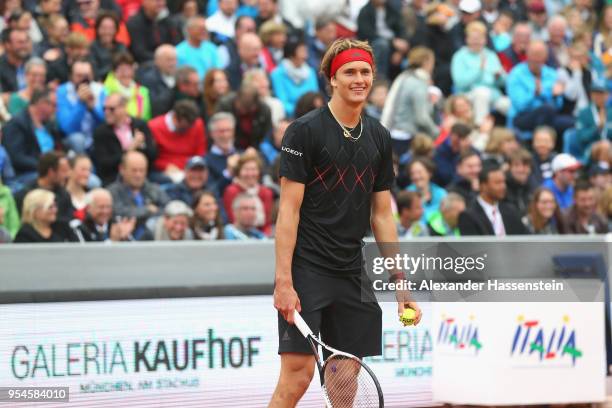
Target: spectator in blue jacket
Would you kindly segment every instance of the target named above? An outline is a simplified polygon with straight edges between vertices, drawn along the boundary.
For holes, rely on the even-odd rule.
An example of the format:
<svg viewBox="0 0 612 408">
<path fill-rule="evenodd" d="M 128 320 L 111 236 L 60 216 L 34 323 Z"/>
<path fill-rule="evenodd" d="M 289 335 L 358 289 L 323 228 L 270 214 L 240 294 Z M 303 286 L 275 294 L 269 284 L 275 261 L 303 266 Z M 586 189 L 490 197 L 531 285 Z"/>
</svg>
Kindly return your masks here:
<svg viewBox="0 0 612 408">
<path fill-rule="evenodd" d="M 545 65 L 548 55 L 547 45 L 541 41 L 532 41 L 529 46 L 527 52 L 527 61 L 516 66 L 511 72 L 507 80 L 506 89 L 512 104 L 509 114 L 510 123 L 519 129 L 525 131 L 533 131 L 536 127 L 544 125 L 551 126 L 560 134 L 573 125 L 574 119 L 570 116 L 562 115 L 558 112 L 561 107 L 564 88 L 562 84 L 558 82 L 557 73 L 555 69 Z"/>
<path fill-rule="evenodd" d="M 582 159 L 588 159 L 593 145 L 599 141 L 612 140 L 612 106 L 605 106 L 608 99 L 608 91 L 604 83 L 593 83 L 591 87 L 591 101 L 589 105 L 580 111 L 577 118 L 575 140 L 574 146 L 579 146 L 583 153 L 577 158 Z"/>
<path fill-rule="evenodd" d="M 104 121 L 104 114 L 103 107 L 105 96 L 104 87 L 101 83 L 93 81 L 94 75 L 91 62 L 85 60 L 75 61 L 71 68 L 70 80 L 57 88 L 57 121 L 60 128 L 66 135 L 65 145 L 76 153 L 84 153 L 93 145 L 93 130 Z"/>
<path fill-rule="evenodd" d="M 208 125 L 212 142 L 210 150 L 206 156 L 206 161 L 209 173 L 209 182 L 215 185 L 220 195 L 222 195 L 226 187 L 232 182 L 233 176 L 231 172 L 231 157 L 235 163 L 240 153 L 235 146 L 235 133 L 236 121 L 233 115 L 227 112 L 219 112 L 210 117 Z"/>
<path fill-rule="evenodd" d="M 271 78 L 272 85 L 274 92 L 284 105 L 287 115 L 292 117 L 294 114 L 296 103 L 303 94 L 310 91 L 314 92 L 318 91 L 318 83 L 316 71 L 306 63 L 308 56 L 308 51 L 306 45 L 303 41 L 289 41 L 285 47 L 284 59 L 272 73 Z"/>
<path fill-rule="evenodd" d="M 574 187 L 576 180 L 576 174 L 581 165 L 573 156 L 565 153 L 558 154 L 553 160 L 552 165 L 553 177 L 549 179 L 544 180 L 542 186 L 551 190 L 554 194 L 560 209 L 565 210 L 571 207 L 574 203 Z"/>
<path fill-rule="evenodd" d="M 176 46 L 178 66 L 183 66 L 187 65 L 193 67 L 198 73 L 200 80 L 203 80 L 208 70 L 212 68 L 219 68 L 220 66 L 216 45 L 208 39 L 208 33 L 206 27 L 206 19 L 200 16 L 195 16 L 187 20 L 187 38 Z"/>
</svg>

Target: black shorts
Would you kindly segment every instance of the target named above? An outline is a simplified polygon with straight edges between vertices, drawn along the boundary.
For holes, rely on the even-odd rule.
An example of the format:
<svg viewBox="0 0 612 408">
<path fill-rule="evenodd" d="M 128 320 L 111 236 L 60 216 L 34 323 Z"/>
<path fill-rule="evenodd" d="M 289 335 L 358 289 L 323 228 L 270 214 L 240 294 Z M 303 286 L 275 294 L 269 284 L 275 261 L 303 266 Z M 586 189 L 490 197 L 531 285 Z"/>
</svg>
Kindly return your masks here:
<svg viewBox="0 0 612 408">
<path fill-rule="evenodd" d="M 325 275 L 293 266 L 293 284 L 301 303 L 301 315 L 314 333 L 321 335 L 321 339 L 328 345 L 337 349 L 360 357 L 380 355 L 382 348 L 382 311 L 375 299 L 371 285 L 363 285 L 363 295 L 361 284 L 362 276 L 336 276 Z M 290 352 L 312 354 L 312 350 L 305 338 L 294 325 L 289 325 L 282 315 L 278 312 L 279 347 L 278 354 Z"/>
</svg>

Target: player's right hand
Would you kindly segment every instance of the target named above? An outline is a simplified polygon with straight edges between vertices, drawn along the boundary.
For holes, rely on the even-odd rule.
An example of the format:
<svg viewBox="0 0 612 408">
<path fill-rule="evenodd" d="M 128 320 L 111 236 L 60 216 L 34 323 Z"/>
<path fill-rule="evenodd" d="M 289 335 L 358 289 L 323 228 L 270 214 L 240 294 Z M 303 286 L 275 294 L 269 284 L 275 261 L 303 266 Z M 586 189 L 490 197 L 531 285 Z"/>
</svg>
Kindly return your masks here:
<svg viewBox="0 0 612 408">
<path fill-rule="evenodd" d="M 301 313 L 301 305 L 297 293 L 291 284 L 276 284 L 274 291 L 274 306 L 283 316 L 289 324 L 294 324 L 294 309 Z"/>
</svg>

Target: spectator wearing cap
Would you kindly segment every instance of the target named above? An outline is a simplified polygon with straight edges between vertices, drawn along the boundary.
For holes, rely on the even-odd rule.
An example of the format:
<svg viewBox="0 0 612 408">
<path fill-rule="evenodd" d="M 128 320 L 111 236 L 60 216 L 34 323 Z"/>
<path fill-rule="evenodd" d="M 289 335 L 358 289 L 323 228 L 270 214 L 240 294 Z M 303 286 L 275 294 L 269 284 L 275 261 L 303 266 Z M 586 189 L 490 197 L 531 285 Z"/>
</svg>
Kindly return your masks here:
<svg viewBox="0 0 612 408">
<path fill-rule="evenodd" d="M 58 211 L 57 218 L 68 223 L 73 217 L 73 209 L 70 195 L 65 189 L 70 172 L 70 166 L 68 160 L 62 153 L 53 151 L 41 156 L 38 162 L 38 177 L 34 180 L 27 184 L 19 191 L 14 196 L 17 207 L 21 213 L 25 196 L 31 191 L 37 189 L 42 189 L 47 190 L 53 193 Z"/>
<path fill-rule="evenodd" d="M 308 48 L 308 64 L 313 68 L 318 71 L 321 64 L 322 57 L 331 44 L 337 39 L 337 33 L 336 24 L 333 19 L 326 17 L 320 17 L 315 22 L 315 31 L 314 36 L 307 36 Z M 318 75 L 319 91 L 325 91 L 326 84 L 326 80 L 323 75 Z"/>
<path fill-rule="evenodd" d="M 597 212 L 597 203 L 593 186 L 589 183 L 585 181 L 580 181 L 576 183 L 573 196 L 575 202 L 568 210 L 566 214 L 566 222 L 568 229 L 568 233 L 577 234 L 588 234 L 588 235 L 608 233 L 608 227 L 607 223 Z"/>
<path fill-rule="evenodd" d="M 261 184 L 263 169 L 262 162 L 257 154 L 246 153 L 241 156 L 233 170 L 234 177 L 232 184 L 227 187 L 223 194 L 223 203 L 230 222 L 234 222 L 235 218 L 233 211 L 233 203 L 237 196 L 243 193 L 247 193 L 257 195 L 263 205 L 261 217 L 257 220 L 257 226 L 268 235 L 272 232 L 272 210 L 274 203 L 274 195 L 271 189 Z"/>
<path fill-rule="evenodd" d="M 173 109 L 166 114 L 155 118 L 148 123 L 158 149 L 158 154 L 154 164 L 155 169 L 169 177 L 182 178 L 184 168 L 188 160 L 193 156 L 204 156 L 207 150 L 207 141 L 203 121 L 198 116 L 198 108 L 193 102 L 185 100 L 175 102 Z"/>
<path fill-rule="evenodd" d="M 556 140 L 557 136 L 555 130 L 547 126 L 537 127 L 534 132 L 532 141 L 533 161 L 533 180 L 536 185 L 540 185 L 546 179 L 552 178 L 552 160 L 558 154 L 555 150 Z"/>
<path fill-rule="evenodd" d="M 95 37 L 90 39 L 92 41 L 90 49 L 91 59 L 94 65 L 95 77 L 98 81 L 103 81 L 112 69 L 113 56 L 119 53 L 127 52 L 127 48 L 128 44 L 119 40 L 118 33 L 122 26 L 126 36 L 129 40 L 129 35 L 125 26 L 119 19 L 117 15 L 112 12 L 102 11 L 95 20 Z"/>
<path fill-rule="evenodd" d="M 171 200 L 179 200 L 189 205 L 191 205 L 197 192 L 200 191 L 207 190 L 215 192 L 215 187 L 209 183 L 209 173 L 206 161 L 202 156 L 192 156 L 187 162 L 185 166 L 184 173 L 185 175 L 182 181 L 168 186 L 165 190 Z"/>
<path fill-rule="evenodd" d="M 526 214 L 523 218 L 523 222 L 530 234 L 542 234 L 549 235 L 564 234 L 566 230 L 565 221 L 557 203 L 554 193 L 546 187 L 539 187 L 535 190 Z"/>
<path fill-rule="evenodd" d="M 512 205 L 503 201 L 506 196 L 506 182 L 504 173 L 499 165 L 489 161 L 481 170 L 479 176 L 480 191 L 478 196 L 459 217 L 458 225 L 461 236 L 474 235 L 494 235 L 498 237 L 509 235 L 519 235 L 528 233 L 518 213 Z"/>
<path fill-rule="evenodd" d="M 436 168 L 433 179 L 438 185 L 445 186 L 451 182 L 455 173 L 455 169 L 459 160 L 461 153 L 472 149 L 469 137 L 472 131 L 470 127 L 462 123 L 455 123 L 450 130 L 450 136 L 442 143 L 436 147 L 433 158 L 434 163 Z"/>
<path fill-rule="evenodd" d="M 267 73 L 271 73 L 281 62 L 284 56 L 284 50 L 287 43 L 287 30 L 285 26 L 274 21 L 268 21 L 261 26 L 259 30 L 259 35 L 263 43 L 262 56 L 264 63 L 264 68 Z"/>
<path fill-rule="evenodd" d="M 65 144 L 76 153 L 84 153 L 91 148 L 93 141 L 93 130 L 104 121 L 104 113 L 103 109 L 105 96 L 104 85 L 94 81 L 92 64 L 86 60 L 79 60 L 74 63 L 71 68 L 70 81 L 63 84 L 57 89 L 57 113 L 56 117 L 59 127 L 66 135 Z"/>
<path fill-rule="evenodd" d="M 527 53 L 527 61 L 516 66 L 509 75 L 506 84 L 506 90 L 512 103 L 509 115 L 509 119 L 513 126 L 523 131 L 532 131 L 539 126 L 545 125 L 554 127 L 558 134 L 562 134 L 567 129 L 573 126 L 574 118 L 568 115 L 564 115 L 559 112 L 562 104 L 562 97 L 564 90 L 564 85 L 558 81 L 557 71 L 545 64 L 548 52 L 546 44 L 538 40 L 530 43 Z"/>
<path fill-rule="evenodd" d="M 499 53 L 499 59 L 506 72 L 508 73 L 517 65 L 527 60 L 527 49 L 531 39 L 531 28 L 529 24 L 523 22 L 519 22 L 514 27 L 512 35 L 512 43 L 508 48 Z"/>
<path fill-rule="evenodd" d="M 390 131 L 395 153 L 399 155 L 403 154 L 408 147 L 410 139 L 418 132 L 422 132 L 433 138 L 440 132 L 434 120 L 433 113 L 433 106 L 429 97 L 429 85 L 435 64 L 435 55 L 430 49 L 423 47 L 416 47 L 410 51 L 408 68 L 393 82 L 382 113 L 381 123 Z"/>
<path fill-rule="evenodd" d="M 208 70 L 220 67 L 216 45 L 209 40 L 206 24 L 206 19 L 201 16 L 195 16 L 187 19 L 187 38 L 176 46 L 176 50 L 177 54 L 178 66 L 190 66 L 196 69 L 200 80 L 203 80 Z"/>
<path fill-rule="evenodd" d="M 178 200 L 174 200 L 167 203 L 164 209 L 163 216 L 156 221 L 153 232 L 149 231 L 139 240 L 146 241 L 150 240 L 161 241 L 178 241 L 193 240 L 193 234 L 189 227 L 193 216 L 193 212 L 189 206 L 183 202 Z"/>
<path fill-rule="evenodd" d="M 486 23 L 482 18 L 482 4 L 480 0 L 460 0 L 458 5 L 459 17 L 459 21 L 454 25 L 450 31 L 453 38 L 454 44 L 453 52 L 457 51 L 460 48 L 465 45 L 466 35 L 466 29 L 469 24 L 476 21 Z"/>
<path fill-rule="evenodd" d="M 532 31 L 532 40 L 548 41 L 548 33 L 546 25 L 547 19 L 547 15 L 546 8 L 544 0 L 531 0 L 528 4 L 527 9 L 528 17 L 528 21 L 531 27 Z"/>
<path fill-rule="evenodd" d="M 556 155 L 552 162 L 552 166 L 553 178 L 544 180 L 542 186 L 550 189 L 554 194 L 561 210 L 565 210 L 573 205 L 574 195 L 574 186 L 576 179 L 576 172 L 582 166 L 572 155 L 565 153 Z"/>
<path fill-rule="evenodd" d="M 157 156 L 157 148 L 153 139 L 147 123 L 140 119 L 130 117 L 126 109 L 127 101 L 122 95 L 116 93 L 108 96 L 104 101 L 105 121 L 95 129 L 93 139 L 93 150 L 92 157 L 96 166 L 97 174 L 105 185 L 113 182 L 117 179 L 118 171 L 124 153 L 128 151 L 138 151 L 144 154 L 149 162 L 153 162 Z"/>
<path fill-rule="evenodd" d="M 527 213 L 530 200 L 537 186 L 531 177 L 531 168 L 533 160 L 532 155 L 525 149 L 522 148 L 512 153 L 509 158 L 509 168 L 506 174 L 507 191 L 505 201 L 513 205 L 519 212 L 522 217 Z"/>
<path fill-rule="evenodd" d="M 132 56 L 127 52 L 116 54 L 113 58 L 113 70 L 109 73 L 104 82 L 104 87 L 107 94 L 118 93 L 122 95 L 126 100 L 126 108 L 129 115 L 133 117 L 147 121 L 151 118 L 151 107 L 149 90 L 134 80 L 135 74 L 135 62 Z"/>
<path fill-rule="evenodd" d="M 235 216 L 234 222 L 225 226 L 224 231 L 225 240 L 262 240 L 266 238 L 265 234 L 257 228 L 258 211 L 263 206 L 259 197 L 246 193 L 241 193 L 235 197 L 232 203 L 232 212 Z"/>
<path fill-rule="evenodd" d="M 400 11 L 391 1 L 385 0 L 370 0 L 360 11 L 357 20 L 357 37 L 361 40 L 366 40 L 372 45 L 376 62 L 378 76 L 384 79 L 391 77 L 391 69 L 397 70 L 403 60 L 408 52 L 409 46 Z"/>
<path fill-rule="evenodd" d="M 459 236 L 460 232 L 458 226 L 459 215 L 466 209 L 465 201 L 462 196 L 456 193 L 449 193 L 441 200 L 439 210 L 431 213 L 427 220 L 427 227 L 429 232 L 429 236 Z"/>
<path fill-rule="evenodd" d="M 142 4 L 139 11 L 127 20 L 127 27 L 131 40 L 131 44 L 130 49 L 137 63 L 142 63 L 152 60 L 156 49 L 162 44 L 168 43 L 173 45 L 178 42 L 180 35 L 177 28 L 173 26 L 172 22 L 169 18 L 162 15 L 166 7 L 166 0 L 142 0 Z"/>
<path fill-rule="evenodd" d="M 209 120 L 209 127 L 212 143 L 212 145 L 206 157 L 206 161 L 209 169 L 209 179 L 212 184 L 216 186 L 220 195 L 222 195 L 225 189 L 232 181 L 232 168 L 234 167 L 239 156 L 239 152 L 235 146 L 235 131 L 236 121 L 233 115 L 227 112 L 217 112 Z"/>
<path fill-rule="evenodd" d="M 397 225 L 398 238 L 402 238 L 407 239 L 415 237 L 421 237 L 428 236 L 428 229 L 426 225 L 423 221 L 423 216 L 424 212 L 421 197 L 419 193 L 415 191 L 403 191 L 398 194 L 396 201 L 399 219 Z"/>
<path fill-rule="evenodd" d="M 447 192 L 453 192 L 457 193 L 463 197 L 466 203 L 470 203 L 477 196 L 479 189 L 479 175 L 482 169 L 482 162 L 479 154 L 471 150 L 462 152 L 457 162 L 455 175 L 451 184 L 446 187 Z"/>
<path fill-rule="evenodd" d="M 113 203 L 111 194 L 108 190 L 101 188 L 97 188 L 88 192 L 85 200 L 86 206 L 86 216 L 82 223 L 72 227 L 80 242 L 110 242 L 129 241 L 133 240 L 132 234 L 136 224 L 136 218 L 122 218 L 118 217 L 114 222 L 112 219 Z"/>
<path fill-rule="evenodd" d="M 237 18 L 238 0 L 218 0 L 218 9 L 216 12 L 206 19 L 206 26 L 209 32 L 220 42 L 228 38 L 234 38 L 235 34 L 235 25 Z"/>
<path fill-rule="evenodd" d="M 152 116 L 155 117 L 167 112 L 169 106 L 171 106 L 174 98 L 174 91 L 176 84 L 177 60 L 177 55 L 176 48 L 169 44 L 163 44 L 156 49 L 154 55 L 154 60 L 144 64 L 136 71 L 136 80 L 149 90 L 149 94 L 154 96 L 151 100 L 151 106 Z"/>
<path fill-rule="evenodd" d="M 158 185 L 147 181 L 146 177 L 147 173 L 147 158 L 140 152 L 133 150 L 125 152 L 119 170 L 121 177 L 107 188 L 113 196 L 113 213 L 119 217 L 136 218 L 136 225 L 133 235 L 136 240 L 140 239 L 146 231 L 145 223 L 151 218 L 155 217 L 161 214 L 161 210 L 169 200 L 167 196 Z"/>
<path fill-rule="evenodd" d="M 506 115 L 509 108 L 510 100 L 501 93 L 505 80 L 505 73 L 496 53 L 486 47 L 487 31 L 486 27 L 481 21 L 475 21 L 466 26 L 466 45 L 461 48 L 454 54 L 451 64 L 451 73 L 456 92 L 468 95 L 473 102 L 476 125 L 480 125 L 489 114 L 492 109 Z"/>
<path fill-rule="evenodd" d="M 591 84 L 590 101 L 588 106 L 579 111 L 576 126 L 575 140 L 572 144 L 578 148 L 577 151 L 578 157 L 584 160 L 589 157 L 593 146 L 601 141 L 608 141 L 612 140 L 612 107 L 607 104 L 609 93 L 603 81 L 598 81 Z"/>
<path fill-rule="evenodd" d="M 27 184 L 36 178 L 38 162 L 41 155 L 61 147 L 61 136 L 50 123 L 55 114 L 56 100 L 55 94 L 46 88 L 42 90 L 33 91 L 29 106 L 16 115 L 2 127 L 3 136 L 1 140 L 15 171 L 15 181 L 23 184 Z"/>
<path fill-rule="evenodd" d="M 236 147 L 243 150 L 249 147 L 256 147 L 272 132 L 272 121 L 270 108 L 262 101 L 256 88 L 246 85 L 241 86 L 237 93 L 229 95 L 220 101 L 218 111 L 231 113 L 236 119 L 236 126 L 235 139 Z"/>
<path fill-rule="evenodd" d="M 25 64 L 29 58 L 32 52 L 32 43 L 27 32 L 19 29 L 8 28 L 3 31 L 1 36 L 4 53 L 0 58 L 0 88 L 4 95 L 6 101 L 9 94 L 21 90 L 26 86 L 25 77 Z"/>
<path fill-rule="evenodd" d="M 292 117 L 294 114 L 296 104 L 300 97 L 307 92 L 318 92 L 318 86 L 317 75 L 314 69 L 307 64 L 307 45 L 302 41 L 294 41 L 286 44 L 284 52 L 284 58 L 277 68 L 272 72 L 271 77 L 272 87 L 276 96 L 283 104 L 287 116 Z"/>
<path fill-rule="evenodd" d="M 226 69 L 231 88 L 235 91 L 239 89 L 245 72 L 251 69 L 258 68 L 263 68 L 261 53 L 263 46 L 261 39 L 256 34 L 248 32 L 243 34 L 237 41 L 237 46 L 238 58 L 232 59 Z"/>
</svg>

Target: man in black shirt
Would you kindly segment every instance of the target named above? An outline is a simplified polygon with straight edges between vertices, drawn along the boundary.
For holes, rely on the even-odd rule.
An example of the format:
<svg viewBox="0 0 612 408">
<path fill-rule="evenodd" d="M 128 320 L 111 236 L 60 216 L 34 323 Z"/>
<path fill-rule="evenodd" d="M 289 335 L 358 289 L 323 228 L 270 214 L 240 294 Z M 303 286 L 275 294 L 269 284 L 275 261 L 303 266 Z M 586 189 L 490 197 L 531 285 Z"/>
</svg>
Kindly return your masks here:
<svg viewBox="0 0 612 408">
<path fill-rule="evenodd" d="M 367 43 L 344 39 L 333 43 L 321 62 L 321 70 L 329 80 L 333 95 L 328 105 L 313 111 L 294 121 L 286 131 L 281 148 L 281 193 L 276 233 L 276 261 L 274 303 L 278 313 L 281 374 L 269 407 L 294 407 L 305 392 L 313 376 L 315 361 L 307 342 L 293 324 L 294 309 L 299 311 L 314 333 L 321 333 L 322 339 L 331 346 L 361 357 L 381 354 L 382 314 L 369 285 L 363 285 L 369 301 L 362 301 L 362 240 L 370 223 L 377 242 L 397 242 L 397 234 L 392 214 L 390 189 L 394 179 L 390 134 L 378 122 L 362 114 L 374 77 L 372 49 Z M 401 314 L 406 306 L 415 309 L 419 323 L 420 311 L 416 303 L 407 301 L 406 293 L 398 293 L 398 310 Z"/>
</svg>

